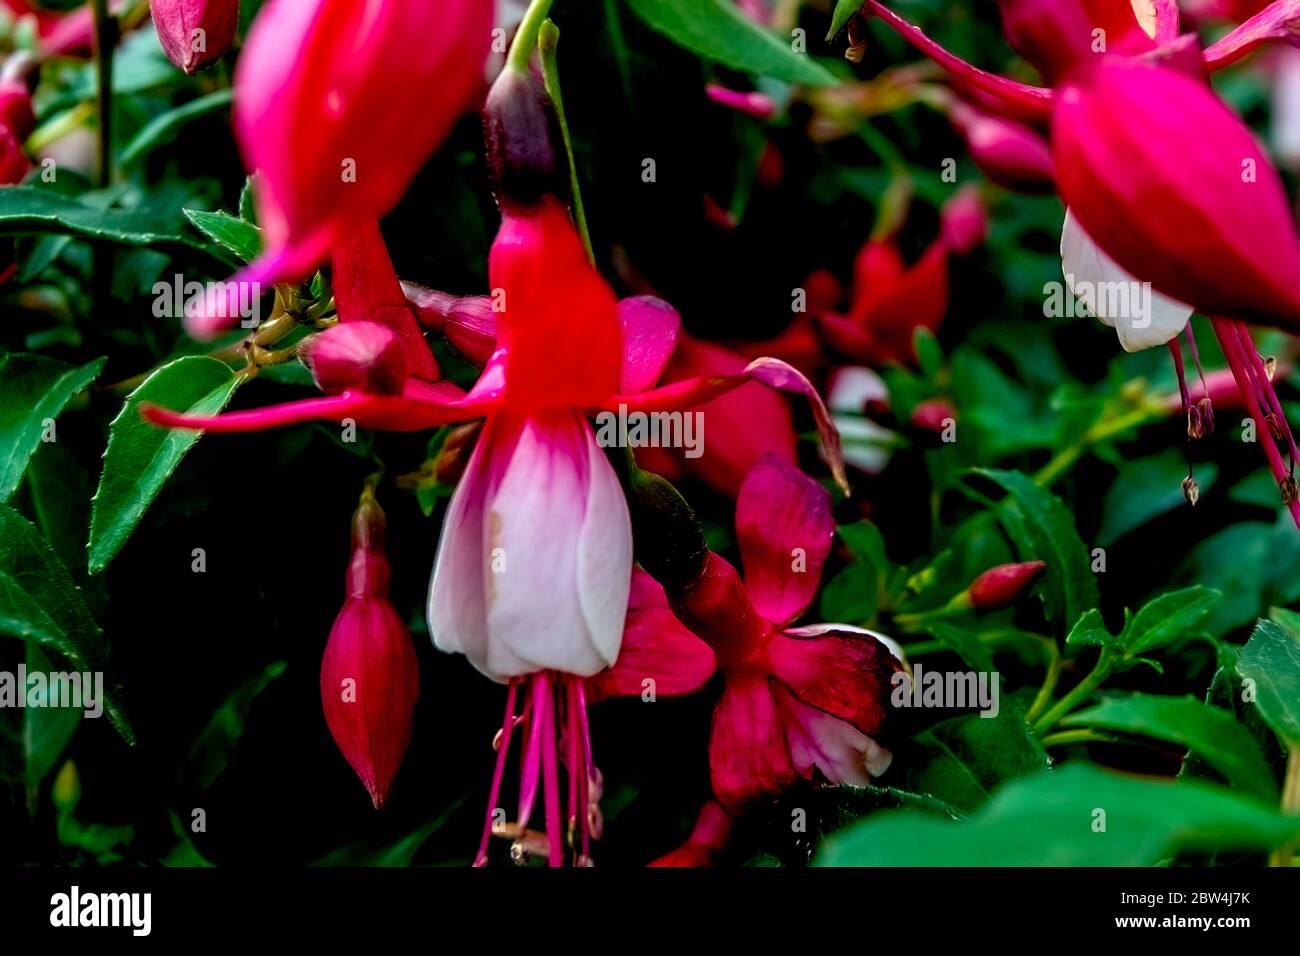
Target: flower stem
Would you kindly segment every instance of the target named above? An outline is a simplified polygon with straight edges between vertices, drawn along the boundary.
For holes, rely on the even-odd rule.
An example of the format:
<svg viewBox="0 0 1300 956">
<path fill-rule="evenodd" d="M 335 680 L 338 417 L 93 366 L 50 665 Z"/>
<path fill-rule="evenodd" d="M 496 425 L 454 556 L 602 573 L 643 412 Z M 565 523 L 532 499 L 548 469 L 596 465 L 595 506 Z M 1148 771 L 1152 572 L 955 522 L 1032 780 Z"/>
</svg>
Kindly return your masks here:
<svg viewBox="0 0 1300 956">
<path fill-rule="evenodd" d="M 1103 648 L 1096 664 L 1091 672 L 1075 687 L 1032 725 L 1033 731 L 1041 735 L 1052 728 L 1056 723 L 1074 709 L 1095 691 L 1113 671 L 1114 659 L 1109 649 Z"/>
<path fill-rule="evenodd" d="M 1063 663 L 1056 641 L 1049 638 L 1043 638 L 1043 645 L 1047 650 L 1049 657 L 1048 669 L 1039 691 L 1026 714 L 1026 722 L 1032 724 L 1049 704 L 1059 680 Z"/>
<path fill-rule="evenodd" d="M 1085 728 L 1081 728 L 1047 735 L 1042 738 L 1041 742 L 1044 747 L 1052 747 L 1078 743 L 1101 742 L 1112 742 L 1116 740 L 1114 736 Z"/>
<path fill-rule="evenodd" d="M 1075 464 L 1089 447 L 1130 429 L 1155 421 L 1160 415 L 1153 406 L 1144 405 L 1125 414 L 1104 417 L 1087 430 L 1076 442 L 1057 453 L 1048 463 L 1033 476 L 1034 482 L 1042 487 L 1049 487 Z"/>
<path fill-rule="evenodd" d="M 1281 800 L 1281 808 L 1284 813 L 1300 814 L 1300 743 L 1292 743 L 1289 748 L 1289 753 Z M 1297 845 L 1293 842 L 1274 851 L 1270 858 L 1270 866 L 1287 867 L 1291 866 Z"/>
<path fill-rule="evenodd" d="M 574 220 L 590 261 L 595 265 L 595 258 L 586 219 L 570 132 L 565 113 L 558 72 L 557 49 L 560 33 L 554 23 L 548 19 L 541 24 L 538 41 L 538 46 L 545 88 L 554 106 L 568 163 L 570 187 Z"/>
<path fill-rule="evenodd" d="M 90 0 L 94 22 L 94 49 L 97 68 L 97 90 L 99 145 L 99 163 L 98 180 L 101 187 L 107 186 L 112 180 L 113 171 L 112 140 L 112 91 L 113 57 L 117 39 L 117 20 L 109 14 L 108 0 Z"/>
<path fill-rule="evenodd" d="M 507 57 L 507 68 L 523 73 L 528 71 L 532 55 L 538 44 L 538 37 L 541 26 L 548 16 L 553 0 L 532 0 L 518 28 Z"/>
</svg>

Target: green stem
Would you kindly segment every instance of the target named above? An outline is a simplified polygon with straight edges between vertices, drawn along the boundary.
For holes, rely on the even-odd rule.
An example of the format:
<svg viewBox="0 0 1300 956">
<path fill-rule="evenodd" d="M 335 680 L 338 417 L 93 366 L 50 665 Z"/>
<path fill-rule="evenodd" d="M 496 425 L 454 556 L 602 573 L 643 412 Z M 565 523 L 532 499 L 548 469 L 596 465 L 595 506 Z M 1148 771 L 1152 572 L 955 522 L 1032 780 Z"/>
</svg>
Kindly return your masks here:
<svg viewBox="0 0 1300 956">
<path fill-rule="evenodd" d="M 1099 420 L 1074 443 L 1056 454 L 1048 463 L 1033 476 L 1035 483 L 1042 487 L 1048 487 L 1073 466 L 1089 447 L 1132 428 L 1150 423 L 1161 417 L 1161 413 L 1147 404 L 1125 414 Z"/>
<path fill-rule="evenodd" d="M 507 68 L 526 74 L 534 50 L 537 48 L 539 32 L 550 11 L 552 0 L 532 0 L 518 28 L 507 58 Z"/>
<path fill-rule="evenodd" d="M 97 92 L 99 140 L 99 184 L 102 188 L 110 183 L 113 175 L 112 134 L 112 91 L 113 57 L 117 39 L 117 20 L 109 14 L 108 0 L 91 0 L 94 23 L 94 49 L 97 68 Z"/>
<path fill-rule="evenodd" d="M 1032 725 L 1041 713 L 1049 704 L 1060 678 L 1063 661 L 1058 647 L 1055 641 L 1048 638 L 1043 638 L 1043 646 L 1047 649 L 1049 657 L 1048 669 L 1041 687 L 1026 715 L 1026 721 Z"/>
<path fill-rule="evenodd" d="M 1090 673 L 1064 697 L 1033 724 L 1032 728 L 1035 733 L 1042 734 L 1049 730 L 1061 719 L 1093 693 L 1113 671 L 1114 659 L 1109 649 L 1103 648 L 1096 664 Z"/>
<path fill-rule="evenodd" d="M 1281 800 L 1281 808 L 1284 813 L 1293 814 L 1300 814 L 1300 744 L 1294 743 L 1289 746 L 1289 753 Z M 1270 858 L 1270 866 L 1287 867 L 1291 866 L 1297 845 L 1293 842 L 1274 851 Z"/>
<path fill-rule="evenodd" d="M 552 21 L 546 19 L 540 27 L 538 45 L 545 87 L 555 109 L 568 164 L 570 187 L 574 220 L 591 263 L 596 264 L 582 200 L 572 142 L 564 108 L 558 71 L 557 50 L 560 32 Z"/>
</svg>

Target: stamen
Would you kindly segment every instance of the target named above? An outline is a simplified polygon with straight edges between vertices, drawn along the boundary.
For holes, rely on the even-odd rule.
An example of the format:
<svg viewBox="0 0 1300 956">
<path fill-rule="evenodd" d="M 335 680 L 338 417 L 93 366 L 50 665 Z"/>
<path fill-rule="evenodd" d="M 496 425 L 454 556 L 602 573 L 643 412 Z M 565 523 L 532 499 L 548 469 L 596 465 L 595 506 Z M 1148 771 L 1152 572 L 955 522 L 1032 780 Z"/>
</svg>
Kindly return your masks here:
<svg viewBox="0 0 1300 956">
<path fill-rule="evenodd" d="M 1191 473 L 1189 468 L 1189 473 L 1182 483 L 1182 488 L 1184 496 L 1188 503 L 1194 508 L 1198 502 L 1200 493 L 1199 484 Z"/>
<path fill-rule="evenodd" d="M 1243 350 L 1232 321 L 1212 317 L 1212 323 L 1239 389 L 1251 415 L 1259 426 L 1260 439 L 1271 468 L 1281 487 L 1289 478 L 1292 483 L 1292 467 L 1284 461 L 1271 432 L 1267 427 L 1263 427 L 1264 417 L 1254 378 L 1251 373 L 1247 355 L 1243 353 L 1254 349 Z M 1285 488 L 1282 493 L 1284 502 L 1290 510 L 1296 523 L 1300 528 L 1300 504 L 1294 498 L 1286 502 L 1287 492 Z"/>
<path fill-rule="evenodd" d="M 543 689 L 545 696 L 545 709 L 539 716 L 539 721 L 542 725 L 542 757 L 544 784 L 545 825 L 548 844 L 548 860 L 551 867 L 563 866 L 564 858 L 560 810 L 560 798 L 558 768 L 558 754 L 554 697 L 549 679 L 545 673 L 537 675 L 536 681 Z"/>
<path fill-rule="evenodd" d="M 514 712 L 517 699 L 518 679 L 509 682 L 505 714 L 502 727 L 494 738 L 494 746 L 497 752 L 497 757 L 490 790 L 485 824 L 474 866 L 478 868 L 487 864 L 487 853 L 493 831 L 493 824 L 501 788 L 508 751 L 511 732 L 516 721 Z"/>
<path fill-rule="evenodd" d="M 1196 368 L 1201 387 L 1202 397 L 1196 401 L 1195 406 L 1200 416 L 1202 435 L 1208 435 L 1214 431 L 1215 423 L 1213 404 L 1209 394 L 1209 388 L 1203 366 L 1201 362 L 1191 322 L 1189 322 L 1184 330 L 1189 350 Z"/>
<path fill-rule="evenodd" d="M 535 802 L 540 778 L 543 721 L 546 708 L 541 692 L 545 690 L 544 681 L 539 681 L 537 675 L 531 679 L 530 695 L 531 699 L 531 712 L 528 725 L 528 739 L 523 759 L 520 781 L 520 798 L 518 820 L 520 826 L 526 828 L 530 820 Z"/>
</svg>

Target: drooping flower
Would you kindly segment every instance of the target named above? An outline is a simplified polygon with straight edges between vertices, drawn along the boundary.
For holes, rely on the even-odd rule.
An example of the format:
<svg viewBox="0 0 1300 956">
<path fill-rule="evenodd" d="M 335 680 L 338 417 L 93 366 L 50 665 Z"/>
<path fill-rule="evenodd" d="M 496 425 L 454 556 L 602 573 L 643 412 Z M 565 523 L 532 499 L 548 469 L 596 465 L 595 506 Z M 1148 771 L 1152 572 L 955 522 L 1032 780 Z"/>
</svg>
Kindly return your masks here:
<svg viewBox="0 0 1300 956">
<path fill-rule="evenodd" d="M 151 13 L 159 40 L 169 59 L 187 74 L 192 75 L 219 59 L 229 48 L 234 38 L 239 18 L 239 0 L 150 0 Z"/>
<path fill-rule="evenodd" d="M 320 683 L 323 711 L 333 739 L 366 788 L 376 809 L 382 808 L 410 741 L 414 709 L 419 690 L 418 663 L 410 637 L 388 595 L 390 568 L 384 548 L 385 518 L 368 484 L 352 520 L 352 554 L 347 576 L 347 598 L 333 625 L 322 661 Z"/>
<path fill-rule="evenodd" d="M 815 596 L 834 530 L 828 492 L 789 463 L 770 458 L 758 463 L 742 487 L 737 501 L 736 530 L 745 572 L 743 577 L 721 556 L 706 551 L 697 574 L 661 588 L 639 569 L 621 655 L 613 669 L 590 680 L 599 696 L 642 692 L 646 679 L 654 682 L 656 693 L 669 696 L 698 690 L 717 666 L 724 675 L 724 690 L 714 712 L 710 745 L 710 770 L 714 795 L 724 808 L 734 812 L 805 780 L 864 785 L 887 768 L 892 756 L 874 737 L 883 729 L 892 674 L 903 667 L 896 652 L 880 636 L 852 625 L 831 624 L 791 627 Z"/>
<path fill-rule="evenodd" d="M 249 34 L 236 70 L 233 122 L 246 167 L 259 173 L 255 188 L 259 221 L 265 236 L 265 253 L 229 285 L 301 280 L 359 225 L 372 222 L 390 210 L 482 84 L 494 5 L 477 0 L 446 0 L 437 4 L 384 0 L 273 0 L 262 9 Z M 207 338 L 230 322 L 239 310 L 214 298 L 188 316 L 191 332 Z"/>
<path fill-rule="evenodd" d="M 1244 320 L 1300 329 L 1300 294 L 1292 279 L 1300 268 L 1300 242 L 1280 177 L 1242 122 L 1207 88 L 1203 73 L 1234 61 L 1266 39 L 1289 39 L 1300 7 L 1296 0 L 1278 0 L 1202 54 L 1193 34 L 1180 34 L 1177 4 L 1164 0 L 1132 6 L 1111 0 L 1002 0 L 1011 39 L 1053 83 L 1053 88 L 1030 87 L 981 71 L 949 53 L 876 0 L 866 0 L 865 7 L 950 73 L 956 83 L 1002 103 L 1008 111 L 1049 122 L 1058 191 L 1068 207 L 1062 246 L 1066 281 L 1105 322 L 1115 325 L 1126 349 L 1169 343 L 1182 382 L 1183 372 L 1177 338 L 1186 328 L 1193 307 L 1208 313 L 1241 392 L 1258 425 L 1264 450 L 1286 503 L 1300 525 L 1294 468 L 1297 447 Z M 1135 289 L 1148 282 L 1158 296 L 1138 293 L 1139 306 L 1112 308 L 1097 289 Z M 1098 49 L 1079 42 L 1079 26 L 1102 28 L 1109 40 Z M 1204 411 L 1188 406 L 1189 434 L 1203 433 Z"/>
</svg>

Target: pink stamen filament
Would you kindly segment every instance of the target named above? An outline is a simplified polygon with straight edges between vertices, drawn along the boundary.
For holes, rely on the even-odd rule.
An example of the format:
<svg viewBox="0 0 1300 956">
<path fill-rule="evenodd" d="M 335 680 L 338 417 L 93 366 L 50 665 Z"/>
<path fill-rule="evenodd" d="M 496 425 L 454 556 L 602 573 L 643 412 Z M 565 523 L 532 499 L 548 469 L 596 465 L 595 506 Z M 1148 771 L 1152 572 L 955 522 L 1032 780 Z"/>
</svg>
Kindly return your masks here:
<svg viewBox="0 0 1300 956">
<path fill-rule="evenodd" d="M 1246 356 L 1242 354 L 1242 346 L 1236 335 L 1233 323 L 1228 320 L 1216 317 L 1211 321 L 1239 389 L 1256 424 L 1258 433 L 1274 475 L 1280 483 L 1290 478 L 1291 470 L 1283 460 L 1270 429 L 1267 427 Z M 1300 500 L 1293 500 L 1288 505 L 1296 524 L 1300 528 Z"/>
<path fill-rule="evenodd" d="M 478 867 L 485 866 L 487 862 L 487 853 L 492 834 L 492 826 L 498 803 L 512 730 L 516 720 L 514 713 L 519 682 L 516 678 L 510 682 L 507 693 L 505 716 L 497 744 L 497 754 L 488 803 L 485 825 L 474 866 Z"/>
</svg>

